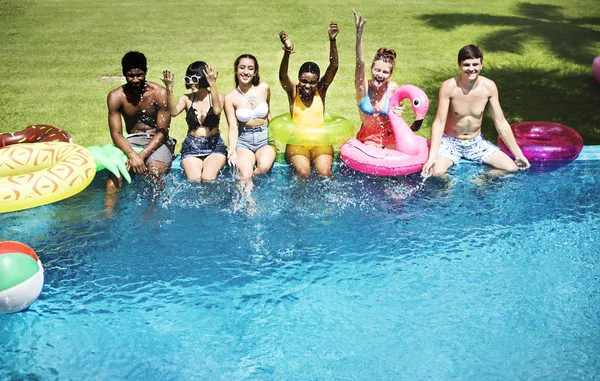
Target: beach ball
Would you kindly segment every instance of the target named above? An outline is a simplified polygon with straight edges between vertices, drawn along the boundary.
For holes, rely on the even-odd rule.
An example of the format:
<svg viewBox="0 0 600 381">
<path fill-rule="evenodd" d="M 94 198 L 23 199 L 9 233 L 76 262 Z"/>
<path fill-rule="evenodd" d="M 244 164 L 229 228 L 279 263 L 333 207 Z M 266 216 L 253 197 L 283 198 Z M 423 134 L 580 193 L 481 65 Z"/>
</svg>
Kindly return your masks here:
<svg viewBox="0 0 600 381">
<path fill-rule="evenodd" d="M 593 62 L 593 72 L 596 79 L 600 84 L 600 56 L 599 56 L 595 58 Z"/>
<path fill-rule="evenodd" d="M 44 271 L 41 262 L 34 251 L 26 245 L 18 242 L 10 241 L 0 242 L 0 313 L 11 313 L 23 310 L 30 306 L 37 298 L 41 292 L 44 282 Z"/>
</svg>

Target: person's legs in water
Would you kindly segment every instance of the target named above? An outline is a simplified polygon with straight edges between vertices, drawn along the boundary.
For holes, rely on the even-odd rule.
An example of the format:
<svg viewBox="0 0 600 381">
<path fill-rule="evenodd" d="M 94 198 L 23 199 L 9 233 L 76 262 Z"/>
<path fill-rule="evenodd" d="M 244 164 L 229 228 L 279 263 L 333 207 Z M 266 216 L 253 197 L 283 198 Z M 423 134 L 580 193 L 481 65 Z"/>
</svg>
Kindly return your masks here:
<svg viewBox="0 0 600 381">
<path fill-rule="evenodd" d="M 318 147 L 313 147 L 311 151 L 310 150 L 312 162 L 318 174 L 325 177 L 331 176 L 331 172 L 333 161 L 334 156 L 333 146 L 316 146 Z"/>
<path fill-rule="evenodd" d="M 221 169 L 225 166 L 226 162 L 226 156 L 219 153 L 213 153 L 204 159 L 204 167 L 201 178 L 203 182 L 210 182 L 215 181 Z"/>
<path fill-rule="evenodd" d="M 181 166 L 189 182 L 194 183 L 202 181 L 202 174 L 204 166 L 204 162 L 202 158 L 197 157 L 193 156 L 188 156 L 181 160 Z"/>
<path fill-rule="evenodd" d="M 238 163 L 237 167 L 238 171 L 241 181 L 248 181 L 252 177 L 254 170 L 254 166 L 256 161 L 256 157 L 254 153 L 250 150 L 246 148 L 242 148 L 238 146 L 236 149 L 238 158 Z"/>
<path fill-rule="evenodd" d="M 286 148 L 285 155 L 286 159 L 291 165 L 295 170 L 298 177 L 305 178 L 309 177 L 311 172 L 311 154 L 309 150 L 304 146 L 292 145 L 287 145 Z"/>
<path fill-rule="evenodd" d="M 268 145 L 259 149 L 256 153 L 256 167 L 253 172 L 255 175 L 267 173 L 273 165 L 276 155 L 276 151 L 273 146 Z"/>
</svg>

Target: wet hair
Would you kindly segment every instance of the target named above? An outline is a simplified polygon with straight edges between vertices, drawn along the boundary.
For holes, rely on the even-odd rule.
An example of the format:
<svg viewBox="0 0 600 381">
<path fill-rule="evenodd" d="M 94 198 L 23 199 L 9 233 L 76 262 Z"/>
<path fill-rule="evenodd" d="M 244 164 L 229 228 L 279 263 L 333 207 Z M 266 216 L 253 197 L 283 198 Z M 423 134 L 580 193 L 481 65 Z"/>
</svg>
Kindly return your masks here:
<svg viewBox="0 0 600 381">
<path fill-rule="evenodd" d="M 207 68 L 207 64 L 202 61 L 196 61 L 189 65 L 186 71 L 186 76 L 190 76 L 195 75 L 200 78 L 196 86 L 199 88 L 208 88 L 209 84 L 204 73 Z M 187 84 L 185 86 L 187 90 L 191 87 Z"/>
<path fill-rule="evenodd" d="M 478 46 L 471 44 L 465 46 L 461 48 L 458 54 L 458 63 L 460 64 L 462 61 L 470 59 L 481 59 L 481 62 L 483 62 L 483 51 Z"/>
<path fill-rule="evenodd" d="M 130 51 L 124 55 L 121 62 L 123 74 L 132 69 L 139 69 L 145 72 L 147 71 L 147 64 L 146 57 L 142 53 L 135 51 Z"/>
<path fill-rule="evenodd" d="M 236 74 L 235 73 L 237 72 L 237 68 L 241 60 L 245 58 L 254 60 L 255 71 L 255 75 L 252 79 L 252 80 L 251 84 L 255 86 L 259 84 L 260 82 L 259 69 L 259 65 L 257 59 L 251 54 L 242 54 L 235 60 L 234 64 L 234 75 L 235 85 L 237 86 L 239 85 L 239 81 Z"/>
<path fill-rule="evenodd" d="M 395 65 L 396 53 L 393 49 L 382 47 L 383 48 L 379 48 L 373 59 L 372 63 L 371 68 L 373 68 L 375 62 L 380 60 L 387 63 L 391 64 L 391 70 L 393 71 Z"/>
<path fill-rule="evenodd" d="M 298 77 L 299 75 L 299 78 L 302 73 L 313 73 L 317 75 L 317 77 L 320 77 L 320 69 L 318 65 L 314 62 L 309 61 L 304 63 L 303 63 L 299 70 Z"/>
</svg>

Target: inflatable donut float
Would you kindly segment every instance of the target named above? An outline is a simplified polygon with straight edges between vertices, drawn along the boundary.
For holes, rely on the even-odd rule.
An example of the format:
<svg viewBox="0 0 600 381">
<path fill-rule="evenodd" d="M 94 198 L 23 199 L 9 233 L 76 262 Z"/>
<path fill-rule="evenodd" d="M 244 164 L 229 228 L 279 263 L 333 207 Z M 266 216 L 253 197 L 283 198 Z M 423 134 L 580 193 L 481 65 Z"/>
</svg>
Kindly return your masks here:
<svg viewBox="0 0 600 381">
<path fill-rule="evenodd" d="M 269 139 L 287 144 L 307 146 L 333 146 L 337 148 L 347 139 L 354 134 L 354 127 L 352 123 L 343 116 L 332 113 L 324 113 L 324 123 L 306 124 L 298 124 L 292 121 L 292 117 L 288 112 L 274 117 L 269 123 Z"/>
<path fill-rule="evenodd" d="M 583 149 L 583 140 L 580 134 L 572 128 L 557 123 L 547 122 L 522 122 L 520 123 L 512 124 L 511 127 L 517 143 L 526 158 L 532 163 L 553 162 L 568 162 L 574 160 Z M 510 156 L 513 157 L 508 148 L 502 139 L 498 136 L 498 142 L 501 149 Z"/>
<path fill-rule="evenodd" d="M 82 146 L 63 142 L 43 142 L 41 143 L 28 143 L 16 144 L 0 149 L 0 213 L 21 210 L 47 204 L 70 197 L 85 189 L 94 178 L 96 171 L 96 164 L 90 152 Z"/>
<path fill-rule="evenodd" d="M 49 142 L 71 142 L 71 138 L 67 132 L 57 127 L 44 124 L 37 124 L 29 126 L 23 130 L 11 133 L 6 133 L 0 134 L 0 148 L 15 144 L 24 143 Z"/>
<path fill-rule="evenodd" d="M 403 85 L 396 90 L 390 99 L 388 111 L 388 116 L 394 132 L 395 144 L 395 149 L 388 149 L 367 145 L 357 139 L 349 139 L 340 149 L 340 156 L 344 163 L 355 170 L 371 175 L 384 176 L 395 176 L 411 174 L 420 171 L 428 158 L 429 152 L 428 143 L 426 139 L 415 134 L 403 119 L 393 112 L 393 108 L 398 105 L 405 99 L 410 99 L 415 116 L 415 120 L 422 120 L 428 111 L 429 103 L 427 95 L 418 87 L 411 85 Z"/>
</svg>

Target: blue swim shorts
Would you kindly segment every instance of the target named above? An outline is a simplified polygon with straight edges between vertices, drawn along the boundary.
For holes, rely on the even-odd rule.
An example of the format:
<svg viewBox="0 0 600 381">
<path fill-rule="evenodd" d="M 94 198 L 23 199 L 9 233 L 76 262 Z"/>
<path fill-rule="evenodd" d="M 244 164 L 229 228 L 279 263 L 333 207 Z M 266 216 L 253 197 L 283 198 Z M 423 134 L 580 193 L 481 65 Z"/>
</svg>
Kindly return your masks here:
<svg viewBox="0 0 600 381">
<path fill-rule="evenodd" d="M 495 152 L 499 150 L 499 148 L 483 138 L 481 134 L 480 134 L 470 139 L 461 140 L 444 134 L 439 149 L 438 156 L 447 158 L 455 164 L 458 164 L 461 158 L 481 163 Z"/>
<path fill-rule="evenodd" d="M 238 141 L 236 147 L 237 148 L 245 148 L 255 153 L 260 149 L 270 144 L 268 136 L 268 124 L 263 125 L 255 127 L 238 127 L 239 133 Z"/>
<path fill-rule="evenodd" d="M 197 137 L 188 133 L 182 144 L 181 153 L 181 158 L 182 160 L 189 156 L 204 158 L 214 153 L 227 156 L 227 150 L 219 132 L 218 134 L 208 137 Z"/>
</svg>

